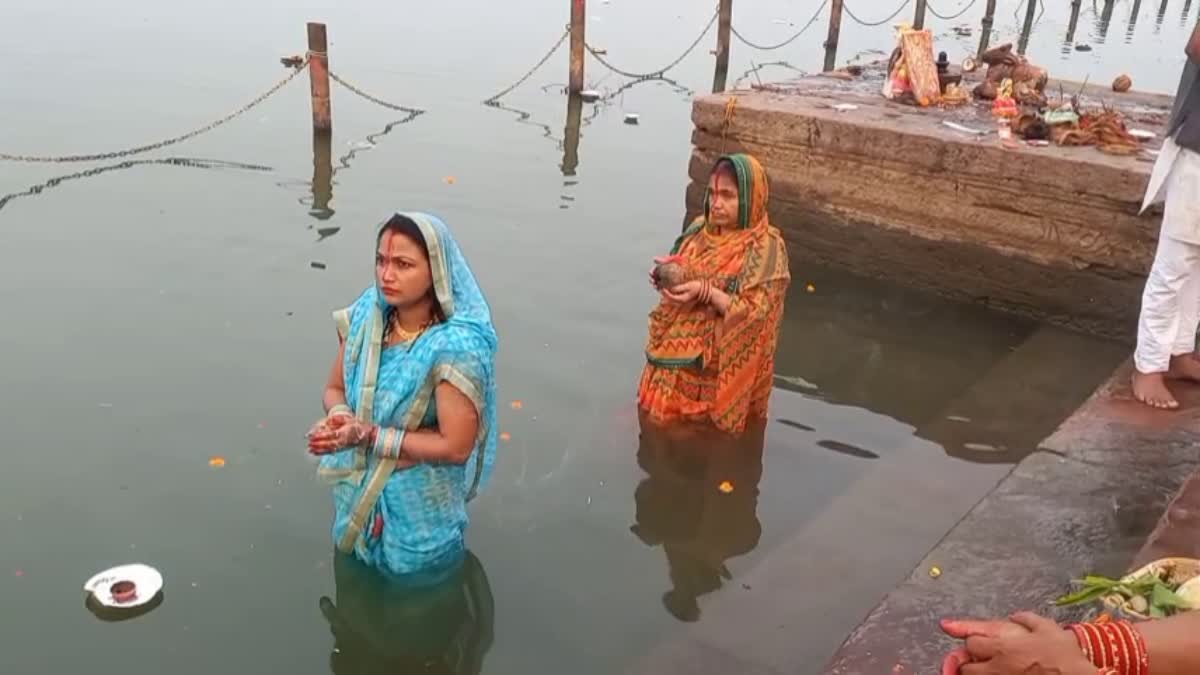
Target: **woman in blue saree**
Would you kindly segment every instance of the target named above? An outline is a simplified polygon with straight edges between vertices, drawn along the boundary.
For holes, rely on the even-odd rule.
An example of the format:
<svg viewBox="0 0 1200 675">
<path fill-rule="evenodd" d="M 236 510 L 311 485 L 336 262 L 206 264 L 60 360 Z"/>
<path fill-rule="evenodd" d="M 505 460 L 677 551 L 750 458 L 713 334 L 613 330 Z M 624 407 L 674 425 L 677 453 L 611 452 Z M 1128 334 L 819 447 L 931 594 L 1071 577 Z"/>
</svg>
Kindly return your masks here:
<svg viewBox="0 0 1200 675">
<path fill-rule="evenodd" d="M 376 242 L 376 281 L 352 306 L 334 313 L 341 345 L 323 397 L 327 416 L 309 431 L 309 451 L 319 456 L 319 474 L 333 484 L 335 512 L 332 533 L 338 550 L 395 576 L 423 584 L 437 584 L 457 572 L 465 557 L 466 506 L 488 479 L 495 457 L 497 439 L 494 364 L 497 340 L 488 305 L 462 253 L 443 222 L 425 213 L 396 214 L 381 226 Z"/>
</svg>

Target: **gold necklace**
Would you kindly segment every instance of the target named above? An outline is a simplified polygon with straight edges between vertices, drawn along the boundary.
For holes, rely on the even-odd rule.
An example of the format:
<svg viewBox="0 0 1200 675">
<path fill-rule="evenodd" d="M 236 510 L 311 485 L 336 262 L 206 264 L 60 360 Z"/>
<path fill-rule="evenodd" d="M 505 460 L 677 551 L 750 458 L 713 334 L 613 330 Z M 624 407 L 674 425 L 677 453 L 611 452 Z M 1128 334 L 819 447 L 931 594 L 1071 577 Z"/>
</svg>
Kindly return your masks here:
<svg viewBox="0 0 1200 675">
<path fill-rule="evenodd" d="M 402 343 L 406 343 L 414 341 L 422 335 L 433 323 L 432 319 L 427 321 L 414 331 L 410 332 L 404 329 L 398 318 L 393 318 L 393 331 L 397 338 L 397 342 Z"/>
</svg>

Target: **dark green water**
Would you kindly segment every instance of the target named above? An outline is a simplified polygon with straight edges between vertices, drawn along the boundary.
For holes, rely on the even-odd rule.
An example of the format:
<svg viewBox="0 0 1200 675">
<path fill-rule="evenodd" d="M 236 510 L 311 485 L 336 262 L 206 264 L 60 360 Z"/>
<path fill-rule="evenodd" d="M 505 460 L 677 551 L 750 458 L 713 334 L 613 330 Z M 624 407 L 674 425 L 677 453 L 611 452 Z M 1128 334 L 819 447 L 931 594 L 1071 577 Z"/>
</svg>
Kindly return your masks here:
<svg viewBox="0 0 1200 675">
<path fill-rule="evenodd" d="M 179 133 L 234 109 L 283 75 L 277 57 L 302 51 L 306 19 L 329 22 L 333 70 L 383 98 L 430 109 L 429 114 L 380 136 L 337 169 L 326 219 L 310 216 L 313 159 L 304 79 L 228 126 L 150 157 L 208 158 L 267 166 L 270 172 L 149 163 L 44 186 L 50 178 L 114 162 L 67 166 L 0 163 L 0 193 L 33 192 L 0 207 L 0 387 L 5 465 L 0 475 L 0 673 L 64 674 L 445 672 L 536 672 L 618 673 L 671 659 L 672 646 L 698 641 L 749 662 L 814 673 L 844 635 L 981 496 L 1117 363 L 1124 348 L 797 264 L 778 363 L 781 379 L 759 464 L 757 448 L 640 449 L 633 399 L 651 294 L 643 278 L 650 258 L 668 247 L 680 223 L 690 131 L 687 94 L 659 83 L 638 85 L 599 109 L 587 105 L 576 177 L 562 175 L 565 99 L 553 89 L 567 74 L 562 54 L 505 101 L 530 118 L 478 104 L 525 72 L 558 38 L 567 2 L 309 3 L 226 2 L 171 6 L 134 0 L 107 6 L 55 1 L 4 8 L 1 151 L 53 154 L 114 150 Z M 301 435 L 313 420 L 335 343 L 328 311 L 352 300 L 370 279 L 373 226 L 395 209 L 441 213 L 453 228 L 490 297 L 501 339 L 502 454 L 492 484 L 473 508 L 469 542 L 479 562 L 459 594 L 413 600 L 388 595 L 349 572 L 336 576 L 328 538 L 329 500 L 304 454 Z M 1132 5 L 1118 1 L 1103 44 L 1098 9 L 1088 1 L 1079 26 L 1094 51 L 1059 53 L 1069 18 L 1064 8 L 1049 6 L 1029 49 L 1058 75 L 1106 79 L 1123 69 L 1143 88 L 1173 91 L 1184 34 L 1182 3 L 1141 3 L 1131 41 L 1124 40 Z M 631 69 L 650 69 L 673 59 L 709 18 L 707 2 L 592 3 L 589 38 Z M 80 585 L 98 569 L 136 560 L 157 566 L 168 580 L 164 604 L 136 621 L 106 624 L 87 611 Z M 334 89 L 334 164 L 399 115 Z M 738 3 L 734 25 L 758 42 L 781 41 L 813 14 L 814 2 Z M 701 90 L 711 79 L 708 41 L 672 75 L 684 86 Z M 801 67 L 818 66 L 824 22 L 778 55 Z M 888 30 L 846 23 L 845 54 L 889 45 Z M 410 602 L 423 612 L 395 624 L 420 639 L 387 640 L 390 613 Z M 782 570 L 812 584 L 778 594 L 759 582 Z M 850 588 L 821 581 L 823 575 L 852 563 L 859 578 Z M 773 58 L 734 47 L 734 75 Z M 593 66 L 589 81 L 609 92 L 624 82 Z M 1013 35 L 1015 3 L 1002 3 L 996 28 Z M 625 111 L 642 114 L 637 128 L 621 124 Z"/>
</svg>

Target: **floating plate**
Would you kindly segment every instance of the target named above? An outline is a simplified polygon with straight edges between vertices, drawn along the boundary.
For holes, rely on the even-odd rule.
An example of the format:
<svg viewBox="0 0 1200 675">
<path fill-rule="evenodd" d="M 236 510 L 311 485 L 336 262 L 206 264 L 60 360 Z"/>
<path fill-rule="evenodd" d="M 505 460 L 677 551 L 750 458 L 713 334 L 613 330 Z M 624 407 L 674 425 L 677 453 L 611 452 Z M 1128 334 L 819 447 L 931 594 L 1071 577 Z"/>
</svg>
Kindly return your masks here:
<svg viewBox="0 0 1200 675">
<path fill-rule="evenodd" d="M 142 606 L 153 600 L 163 588 L 164 582 L 162 575 L 153 568 L 140 563 L 118 566 L 96 574 L 84 586 L 84 590 L 92 595 L 97 602 L 104 607 L 118 609 L 130 609 Z M 112 597 L 111 586 L 121 580 L 133 581 L 137 588 L 137 597 L 129 602 L 119 603 Z"/>
</svg>

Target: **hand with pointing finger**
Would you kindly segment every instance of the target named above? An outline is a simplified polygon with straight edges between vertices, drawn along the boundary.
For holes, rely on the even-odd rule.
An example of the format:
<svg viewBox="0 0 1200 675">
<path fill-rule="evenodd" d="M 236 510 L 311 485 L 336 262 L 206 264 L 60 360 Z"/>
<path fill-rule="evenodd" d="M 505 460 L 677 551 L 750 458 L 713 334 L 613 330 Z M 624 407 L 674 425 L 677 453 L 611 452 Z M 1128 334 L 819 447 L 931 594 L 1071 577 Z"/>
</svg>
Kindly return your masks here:
<svg viewBox="0 0 1200 675">
<path fill-rule="evenodd" d="M 1011 622 L 943 622 L 943 628 L 949 634 L 966 639 L 965 647 L 948 656 L 943 667 L 943 675 L 1012 675 L 1096 675 L 1096 668 L 1083 653 L 1074 634 L 1050 620 L 1031 613 L 1020 613 L 1011 617 Z"/>
</svg>

